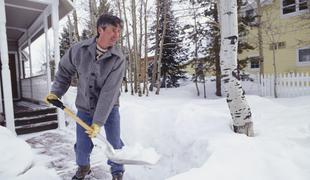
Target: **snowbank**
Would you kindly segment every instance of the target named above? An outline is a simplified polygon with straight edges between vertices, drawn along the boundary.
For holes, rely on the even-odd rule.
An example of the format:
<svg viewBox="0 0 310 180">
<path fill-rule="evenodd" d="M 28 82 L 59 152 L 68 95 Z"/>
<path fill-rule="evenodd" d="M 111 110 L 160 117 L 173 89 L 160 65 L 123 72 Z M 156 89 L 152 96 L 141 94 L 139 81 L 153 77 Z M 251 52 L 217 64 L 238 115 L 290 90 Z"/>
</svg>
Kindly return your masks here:
<svg viewBox="0 0 310 180">
<path fill-rule="evenodd" d="M 34 161 L 34 155 L 30 146 L 22 139 L 18 138 L 5 127 L 0 126 L 0 143 L 1 141 L 0 152 L 1 156 L 0 161 L 0 179 L 7 180 L 32 180 L 36 179 L 55 180 L 59 180 L 59 178 L 54 170 L 49 170 L 42 166 L 36 165 Z"/>
</svg>

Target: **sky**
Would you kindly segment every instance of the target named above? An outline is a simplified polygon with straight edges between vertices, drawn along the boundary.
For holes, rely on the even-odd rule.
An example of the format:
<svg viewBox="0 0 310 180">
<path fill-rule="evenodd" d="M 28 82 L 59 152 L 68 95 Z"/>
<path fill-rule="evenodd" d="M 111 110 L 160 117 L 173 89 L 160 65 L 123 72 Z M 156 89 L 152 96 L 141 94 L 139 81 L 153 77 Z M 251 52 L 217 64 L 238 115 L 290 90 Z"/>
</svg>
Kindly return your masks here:
<svg viewBox="0 0 310 180">
<path fill-rule="evenodd" d="M 153 148 L 161 157 L 156 165 L 139 166 L 135 165 L 126 165 L 125 180 L 180 180 L 197 179 L 220 180 L 273 180 L 277 179 L 286 180 L 310 180 L 310 110 L 310 96 L 304 96 L 292 98 L 279 98 L 261 97 L 254 94 L 256 88 L 249 82 L 243 83 L 247 93 L 246 98 L 250 106 L 253 116 L 255 136 L 250 138 L 242 134 L 233 133 L 231 127 L 231 116 L 225 99 L 214 96 L 214 82 L 207 81 L 207 99 L 197 96 L 194 84 L 189 81 L 183 81 L 180 88 L 161 89 L 160 95 L 155 95 L 151 92 L 149 97 L 139 97 L 128 94 L 122 92 L 120 109 L 121 117 L 121 136 L 127 147 L 133 147 L 138 144 L 145 148 Z M 69 124 L 67 128 L 62 130 L 54 130 L 18 136 L 13 135 L 5 127 L 0 127 L 0 139 L 1 143 L 0 150 L 0 179 L 11 180 L 21 180 L 46 179 L 51 180 L 70 179 L 76 170 L 73 148 L 75 138 L 75 124 L 70 118 L 65 117 Z M 91 158 L 93 172 L 92 179 L 110 179 L 109 168 L 106 164 L 106 159 L 102 143 L 96 139 L 94 148 Z M 64 99 L 66 105 L 75 111 L 74 103 L 76 88 L 70 88 Z"/>
</svg>

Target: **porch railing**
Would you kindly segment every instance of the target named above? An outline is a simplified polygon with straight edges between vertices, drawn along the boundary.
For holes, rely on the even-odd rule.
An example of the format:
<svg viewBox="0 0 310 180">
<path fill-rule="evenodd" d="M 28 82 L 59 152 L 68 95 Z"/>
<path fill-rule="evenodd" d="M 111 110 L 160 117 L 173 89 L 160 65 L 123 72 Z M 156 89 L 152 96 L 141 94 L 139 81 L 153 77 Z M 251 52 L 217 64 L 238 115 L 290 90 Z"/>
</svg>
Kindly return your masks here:
<svg viewBox="0 0 310 180">
<path fill-rule="evenodd" d="M 43 75 L 33 76 L 35 77 L 26 78 L 21 80 L 22 92 L 22 97 L 25 98 L 37 101 L 42 101 L 46 95 L 48 91 L 47 81 L 47 77 L 44 73 Z"/>
</svg>

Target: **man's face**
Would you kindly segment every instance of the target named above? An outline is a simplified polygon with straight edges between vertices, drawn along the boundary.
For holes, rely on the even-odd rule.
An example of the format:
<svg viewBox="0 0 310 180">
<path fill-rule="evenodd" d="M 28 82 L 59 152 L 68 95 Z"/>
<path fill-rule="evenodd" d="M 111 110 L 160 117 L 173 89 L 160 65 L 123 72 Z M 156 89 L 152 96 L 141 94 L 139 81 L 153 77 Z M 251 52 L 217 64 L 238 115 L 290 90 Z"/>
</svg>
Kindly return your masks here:
<svg viewBox="0 0 310 180">
<path fill-rule="evenodd" d="M 104 48 L 112 47 L 119 39 L 120 38 L 121 28 L 119 25 L 115 26 L 111 25 L 106 25 L 105 28 L 99 27 L 98 30 L 99 35 L 98 42 L 101 47 Z"/>
</svg>

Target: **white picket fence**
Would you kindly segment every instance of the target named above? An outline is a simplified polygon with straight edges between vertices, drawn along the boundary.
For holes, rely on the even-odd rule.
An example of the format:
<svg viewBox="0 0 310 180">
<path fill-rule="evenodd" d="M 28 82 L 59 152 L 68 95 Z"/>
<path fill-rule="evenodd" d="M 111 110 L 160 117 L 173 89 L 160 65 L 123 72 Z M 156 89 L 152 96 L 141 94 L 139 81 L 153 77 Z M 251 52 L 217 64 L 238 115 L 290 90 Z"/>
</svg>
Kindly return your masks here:
<svg viewBox="0 0 310 180">
<path fill-rule="evenodd" d="M 288 73 L 286 74 L 278 74 L 276 78 L 277 78 L 277 82 L 276 86 L 277 94 L 278 97 L 295 97 L 299 96 L 310 95 L 310 77 L 309 73 Z M 263 96 L 268 96 L 275 97 L 274 89 L 275 85 L 274 84 L 274 80 L 275 76 L 272 74 L 266 74 L 261 76 L 260 91 L 260 95 Z"/>
</svg>

